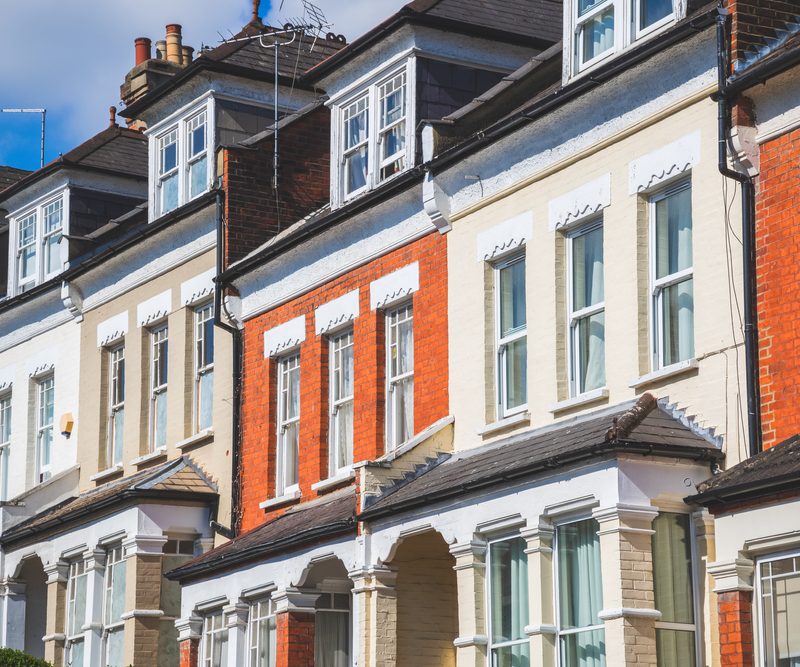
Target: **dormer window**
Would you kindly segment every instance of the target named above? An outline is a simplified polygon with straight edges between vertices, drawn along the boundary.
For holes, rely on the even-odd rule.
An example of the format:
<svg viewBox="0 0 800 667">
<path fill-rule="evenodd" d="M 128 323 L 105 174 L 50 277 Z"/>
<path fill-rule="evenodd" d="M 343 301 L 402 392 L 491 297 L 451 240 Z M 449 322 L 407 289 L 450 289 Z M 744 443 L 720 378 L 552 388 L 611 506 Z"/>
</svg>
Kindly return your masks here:
<svg viewBox="0 0 800 667">
<path fill-rule="evenodd" d="M 573 73 L 578 73 L 590 68 L 612 54 L 666 25 L 675 19 L 676 15 L 672 0 L 572 0 L 571 17 L 571 24 L 574 28 L 572 53 L 574 60 Z"/>
<path fill-rule="evenodd" d="M 14 281 L 16 286 L 16 293 L 20 293 L 57 275 L 64 268 L 61 248 L 64 231 L 65 212 L 64 193 L 44 200 L 40 204 L 22 211 L 19 215 L 12 215 L 11 228 L 14 235 L 14 242 L 12 246 L 15 256 L 11 264 L 15 269 Z"/>
<path fill-rule="evenodd" d="M 175 209 L 208 191 L 211 181 L 209 151 L 210 142 L 208 120 L 210 113 L 206 102 L 200 110 L 196 107 L 177 122 L 173 121 L 154 128 L 151 140 L 155 155 L 151 173 L 156 175 L 151 182 L 154 219 Z"/>
<path fill-rule="evenodd" d="M 334 107 L 334 113 L 338 115 L 340 136 L 338 142 L 339 169 L 338 188 L 339 199 L 345 201 L 374 188 L 405 170 L 410 164 L 409 153 L 411 142 L 408 118 L 410 114 L 407 70 L 405 66 L 387 76 L 382 77 Z"/>
</svg>

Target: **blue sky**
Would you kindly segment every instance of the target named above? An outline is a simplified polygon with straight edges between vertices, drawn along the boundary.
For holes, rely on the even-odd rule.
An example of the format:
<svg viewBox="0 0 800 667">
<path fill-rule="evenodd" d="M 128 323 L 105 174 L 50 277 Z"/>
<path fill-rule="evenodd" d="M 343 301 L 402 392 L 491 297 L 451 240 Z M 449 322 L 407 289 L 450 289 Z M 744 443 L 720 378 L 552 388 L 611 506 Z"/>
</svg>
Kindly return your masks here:
<svg viewBox="0 0 800 667">
<path fill-rule="evenodd" d="M 215 45 L 219 40 L 218 33 L 236 32 L 250 18 L 252 0 L 137 0 L 133 3 L 114 0 L 46 0 L 35 2 L 21 0 L 4 4 L 0 37 L 0 108 L 47 108 L 46 163 L 79 144 L 107 126 L 109 105 L 119 106 L 119 87 L 134 60 L 134 38 L 147 35 L 154 41 L 163 37 L 165 24 L 175 22 L 183 24 L 184 42 L 198 49 L 203 44 Z M 40 144 L 40 116 L 36 114 L 0 114 L 0 164 L 32 169 L 39 168 Z M 407 0 L 313 0 L 333 23 L 333 30 L 353 39 L 401 7 Z M 262 0 L 261 14 L 280 26 L 282 18 L 301 15 L 300 0 L 275 0 L 271 3 Z"/>
</svg>

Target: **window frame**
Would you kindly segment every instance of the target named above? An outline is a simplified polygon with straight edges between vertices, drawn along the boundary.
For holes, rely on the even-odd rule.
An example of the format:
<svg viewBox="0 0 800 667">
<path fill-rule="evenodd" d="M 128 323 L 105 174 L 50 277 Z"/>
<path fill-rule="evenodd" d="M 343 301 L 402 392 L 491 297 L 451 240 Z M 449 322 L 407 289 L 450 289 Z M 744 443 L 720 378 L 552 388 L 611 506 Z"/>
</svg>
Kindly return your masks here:
<svg viewBox="0 0 800 667">
<path fill-rule="evenodd" d="M 36 455 L 36 477 L 37 483 L 42 483 L 52 477 L 52 465 L 53 447 L 55 435 L 55 376 L 53 372 L 37 377 L 34 381 L 36 394 L 35 409 L 35 421 L 36 429 L 35 433 Z M 50 423 L 44 423 L 43 416 L 43 394 L 49 390 L 45 388 L 49 382 L 52 398 L 52 415 Z M 44 451 L 42 447 L 43 437 L 48 430 L 50 431 L 50 442 L 49 461 L 46 465 L 43 461 Z"/>
<path fill-rule="evenodd" d="M 578 398 L 601 387 L 590 390 L 582 389 L 581 384 L 586 381 L 580 377 L 580 362 L 581 358 L 580 333 L 579 325 L 581 321 L 605 312 L 605 232 L 602 216 L 591 220 L 566 233 L 567 255 L 567 316 L 569 391 L 571 398 Z M 603 272 L 604 292 L 602 302 L 574 311 L 574 242 L 576 238 L 587 234 L 598 229 L 603 232 Z"/>
<path fill-rule="evenodd" d="M 109 365 L 108 372 L 108 388 L 106 454 L 106 469 L 122 464 L 124 459 L 124 418 L 125 396 L 125 376 L 126 370 L 125 347 L 124 341 L 108 348 L 107 352 Z M 116 434 L 116 414 L 122 411 L 122 433 Z M 116 461 L 116 438 L 118 434 L 120 439 L 120 458 Z"/>
<path fill-rule="evenodd" d="M 329 459 L 329 473 L 331 477 L 351 469 L 353 464 L 353 439 L 348 443 L 343 443 L 347 450 L 344 457 L 346 461 L 345 465 L 341 467 L 336 464 L 340 457 L 343 445 L 340 441 L 337 418 L 340 410 L 349 404 L 353 420 L 355 416 L 354 406 L 355 386 L 354 376 L 355 372 L 355 339 L 353 327 L 347 327 L 328 336 L 329 356 L 329 430 L 328 437 Z M 337 398 L 337 390 L 341 385 L 339 375 L 342 371 L 342 367 L 338 365 L 344 357 L 343 353 L 348 347 L 351 351 L 352 366 L 351 371 L 352 392 L 349 396 Z M 350 342 L 340 343 L 345 339 Z"/>
<path fill-rule="evenodd" d="M 528 411 L 527 372 L 527 360 L 526 363 L 525 394 L 525 402 L 514 408 L 508 408 L 508 392 L 506 362 L 506 352 L 509 344 L 525 338 L 526 344 L 526 359 L 528 348 L 527 295 L 528 290 L 527 281 L 527 254 L 524 245 L 522 250 L 503 257 L 493 262 L 492 266 L 494 287 L 494 329 L 495 339 L 494 343 L 496 368 L 495 377 L 496 386 L 495 399 L 498 413 L 496 418 L 505 419 Z M 505 269 L 519 262 L 525 263 L 523 286 L 525 290 L 526 309 L 525 316 L 525 325 L 506 336 L 502 335 L 501 301 L 502 297 L 501 272 Z"/>
<path fill-rule="evenodd" d="M 300 491 L 299 473 L 300 439 L 300 422 L 302 410 L 302 394 L 300 356 L 299 349 L 276 358 L 277 385 L 276 426 L 277 431 L 276 466 L 276 497 L 292 494 Z M 287 446 L 286 433 L 289 426 L 297 426 L 297 450 L 296 454 L 298 466 L 297 478 L 292 484 L 287 484 Z M 285 413 L 286 407 L 285 395 L 290 391 L 290 375 L 296 371 L 297 381 L 298 403 L 297 414 L 288 418 Z"/>
<path fill-rule="evenodd" d="M 71 657 L 72 647 L 76 644 L 83 644 L 86 649 L 85 635 L 82 629 L 86 622 L 86 612 L 90 602 L 88 595 L 88 580 L 89 572 L 85 560 L 79 558 L 69 562 L 68 569 L 66 598 L 65 631 L 65 647 L 66 655 Z M 83 578 L 84 594 L 84 616 L 76 629 L 75 624 L 78 619 L 75 615 L 77 599 L 76 589 L 80 578 Z"/>
<path fill-rule="evenodd" d="M 756 622 L 754 626 L 754 636 L 756 664 L 759 667 L 769 667 L 765 650 L 765 616 L 763 604 L 763 585 L 760 571 L 762 564 L 793 558 L 800 558 L 800 548 L 794 548 L 762 556 L 755 559 L 754 575 L 755 585 L 755 598 L 754 605 Z"/>
<path fill-rule="evenodd" d="M 575 43 L 574 51 L 578 72 L 585 71 L 620 50 L 620 24 L 620 0 L 602 0 L 595 6 L 590 8 L 583 17 L 579 15 L 579 0 L 573 0 L 573 22 L 574 28 L 573 32 Z M 612 47 L 593 57 L 583 62 L 583 50 L 582 27 L 592 19 L 606 11 L 610 6 L 613 10 L 614 20 L 614 43 Z"/>
<path fill-rule="evenodd" d="M 149 360 L 149 376 L 148 391 L 149 415 L 148 452 L 153 453 L 166 447 L 166 431 L 164 435 L 164 445 L 157 445 L 161 434 L 157 429 L 157 401 L 159 396 L 163 395 L 167 401 L 169 374 L 169 327 L 167 322 L 163 322 L 148 329 Z M 161 373 L 157 371 L 160 364 L 162 351 L 159 346 L 163 346 L 163 352 L 166 356 L 165 372 L 166 378 L 160 378 Z M 164 381 L 156 384 L 156 379 L 163 379 Z M 158 338 L 163 333 L 163 339 Z M 165 431 L 168 426 L 165 422 Z"/>
<path fill-rule="evenodd" d="M 111 633 L 122 632 L 124 638 L 124 620 L 109 622 L 109 599 L 113 600 L 115 573 L 120 566 L 125 566 L 122 573 L 123 579 L 123 614 L 124 610 L 124 599 L 126 592 L 126 582 L 127 564 L 124 547 L 120 544 L 106 547 L 106 553 L 105 570 L 103 576 L 102 631 L 102 653 L 104 657 L 104 664 L 108 664 L 108 637 Z"/>
<path fill-rule="evenodd" d="M 415 348 L 414 311 L 413 300 L 406 300 L 385 309 L 384 313 L 385 349 L 386 356 L 385 363 L 385 447 L 386 451 L 393 451 L 414 437 L 415 381 L 415 368 L 416 363 Z M 411 346 L 412 371 L 392 376 L 392 354 L 391 329 L 410 320 L 412 335 Z M 412 384 L 412 419 L 410 432 L 405 439 L 400 440 L 398 430 L 398 401 L 396 389 L 410 379 Z M 410 311 L 410 317 L 397 321 L 393 326 L 392 318 L 404 311 Z"/>
<path fill-rule="evenodd" d="M 314 606 L 315 624 L 316 622 L 318 613 L 338 614 L 347 616 L 347 624 L 348 634 L 347 638 L 348 666 L 353 664 L 354 653 L 353 602 L 352 591 L 332 590 L 326 588 L 320 592 Z M 337 607 L 335 601 L 339 596 L 347 598 L 347 610 Z M 316 655 L 316 627 L 315 630 L 315 639 L 314 650 Z"/>
<path fill-rule="evenodd" d="M 202 430 L 213 427 L 213 402 L 214 346 L 214 307 L 212 302 L 207 302 L 195 307 L 192 314 L 194 353 L 193 406 L 192 424 L 194 433 L 198 433 Z M 203 398 L 202 381 L 206 375 L 211 375 L 211 399 L 212 413 L 209 417 L 210 421 L 209 425 L 201 429 L 201 407 Z M 210 322 L 212 338 L 210 348 L 211 361 L 205 358 L 205 345 L 206 333 L 203 325 Z"/>
<path fill-rule="evenodd" d="M 203 623 L 198 663 L 202 667 L 214 667 L 213 659 L 214 647 L 218 642 L 224 642 L 223 647 L 227 647 L 230 640 L 229 632 L 226 621 L 224 612 L 221 608 L 219 609 L 210 610 L 203 615 Z M 221 653 L 222 658 L 220 662 L 221 665 L 227 665 L 227 654 Z M 207 640 L 210 636 L 211 648 L 210 655 L 207 655 Z M 212 622 L 218 617 L 219 621 L 218 627 Z M 224 635 L 224 639 L 217 639 L 217 635 Z"/>
<path fill-rule="evenodd" d="M 252 600 L 248 602 L 249 610 L 248 610 L 246 655 L 246 663 L 247 667 L 259 667 L 253 661 L 253 651 L 258 652 L 261 648 L 260 638 L 256 625 L 263 622 L 268 623 L 268 635 L 273 631 L 276 635 L 276 646 L 277 644 L 277 612 L 275 603 L 271 597 L 265 597 Z M 268 667 L 273 667 L 276 663 L 276 653 L 271 653 L 268 657 Z M 262 605 L 266 605 L 267 611 L 266 615 L 259 613 L 257 617 L 254 617 L 254 610 L 260 613 Z M 270 620 L 273 621 L 270 628 Z"/>
<path fill-rule="evenodd" d="M 527 635 L 521 639 L 497 643 L 493 643 L 492 602 L 492 554 L 492 545 L 497 543 L 508 542 L 519 539 L 525 541 L 519 533 L 497 535 L 486 541 L 485 570 L 485 586 L 487 642 L 487 666 L 492 667 L 493 663 L 493 651 L 496 649 L 525 644 L 530 641 Z M 527 594 L 528 600 L 528 607 L 526 611 L 527 621 L 526 625 L 530 623 L 530 598 Z M 530 581 L 530 572 L 526 570 L 528 585 Z M 533 667 L 532 660 L 529 667 Z"/>
<path fill-rule="evenodd" d="M 12 390 L 7 390 L 0 393 L 0 501 L 4 501 L 8 499 L 8 476 L 12 430 Z"/>
<path fill-rule="evenodd" d="M 677 179 L 647 193 L 649 267 L 648 268 L 649 279 L 648 294 L 650 318 L 650 349 L 651 366 L 654 371 L 665 369 L 692 359 L 696 356 L 696 351 L 687 359 L 665 364 L 664 353 L 663 295 L 666 288 L 692 280 L 693 296 L 693 317 L 695 312 L 694 303 L 694 212 L 692 208 L 692 266 L 660 278 L 656 278 L 657 270 L 657 224 L 656 209 L 658 202 L 687 189 L 692 197 L 692 180 L 690 176 Z M 695 325 L 693 321 L 692 337 L 694 346 Z"/>
<path fill-rule="evenodd" d="M 333 116 L 335 120 L 332 136 L 333 153 L 336 157 L 331 185 L 333 202 L 339 206 L 392 180 L 413 166 L 416 140 L 413 121 L 416 108 L 415 101 L 415 83 L 416 59 L 412 55 L 390 65 L 386 69 L 359 86 L 332 102 Z M 404 76 L 404 115 L 382 128 L 381 97 L 381 88 L 399 76 Z M 345 150 L 346 131 L 345 126 L 348 109 L 362 100 L 366 100 L 367 131 L 365 140 Z M 347 191 L 346 159 L 363 147 L 367 147 L 367 172 L 364 185 L 352 191 Z M 405 136 L 404 151 L 398 151 L 384 161 L 380 156 L 383 136 L 401 123 L 405 123 Z M 403 159 L 402 168 L 384 178 L 380 178 L 383 166 Z"/>
</svg>

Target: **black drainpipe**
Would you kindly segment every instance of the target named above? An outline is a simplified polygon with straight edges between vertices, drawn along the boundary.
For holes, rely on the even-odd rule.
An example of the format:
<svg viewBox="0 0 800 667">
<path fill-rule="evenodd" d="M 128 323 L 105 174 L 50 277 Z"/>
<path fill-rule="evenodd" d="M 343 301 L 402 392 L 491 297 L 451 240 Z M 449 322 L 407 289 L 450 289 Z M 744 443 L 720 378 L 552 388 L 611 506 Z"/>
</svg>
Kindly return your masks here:
<svg viewBox="0 0 800 667">
<path fill-rule="evenodd" d="M 214 531 L 226 538 L 233 539 L 239 531 L 240 483 L 240 469 L 241 429 L 240 425 L 243 357 L 242 346 L 242 332 L 236 327 L 231 326 L 222 319 L 222 292 L 223 286 L 218 277 L 223 269 L 224 247 L 223 192 L 218 189 L 216 199 L 216 224 L 217 228 L 216 251 L 216 266 L 218 275 L 215 279 L 214 296 L 214 325 L 230 333 L 232 340 L 232 348 L 233 368 L 232 372 L 233 390 L 231 458 L 231 508 L 230 527 L 226 527 L 212 519 L 211 526 Z"/>
<path fill-rule="evenodd" d="M 728 10 L 720 5 L 716 22 L 717 44 L 718 90 L 716 97 L 718 108 L 718 166 L 721 174 L 736 181 L 741 185 L 742 218 L 743 271 L 744 293 L 743 303 L 744 315 L 744 331 L 747 395 L 749 454 L 753 456 L 762 450 L 762 438 L 760 418 L 760 390 L 758 362 L 758 337 L 756 303 L 755 248 L 755 186 L 752 178 L 748 175 L 729 168 L 727 144 L 731 123 L 731 103 L 727 83 L 729 63 L 728 58 L 727 22 Z"/>
</svg>

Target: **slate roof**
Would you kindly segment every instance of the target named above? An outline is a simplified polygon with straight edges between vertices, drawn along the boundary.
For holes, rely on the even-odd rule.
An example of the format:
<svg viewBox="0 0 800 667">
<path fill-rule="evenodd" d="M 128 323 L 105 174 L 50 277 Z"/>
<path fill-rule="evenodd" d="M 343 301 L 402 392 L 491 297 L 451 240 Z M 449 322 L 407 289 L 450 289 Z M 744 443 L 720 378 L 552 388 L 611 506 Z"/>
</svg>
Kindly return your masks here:
<svg viewBox="0 0 800 667">
<path fill-rule="evenodd" d="M 796 491 L 800 494 L 800 434 L 790 438 L 716 475 L 698 486 L 698 493 L 686 499 L 687 502 L 692 502 L 708 506 L 749 498 L 766 497 L 787 491 Z"/>
<path fill-rule="evenodd" d="M 282 515 L 192 560 L 166 575 L 171 579 L 180 580 L 207 575 L 213 572 L 257 559 L 262 559 L 277 553 L 300 547 L 334 535 L 356 533 L 356 497 L 354 488 L 348 488 L 289 509 Z"/>
<path fill-rule="evenodd" d="M 11 185 L 12 185 L 31 173 L 30 171 L 7 166 L 0 166 L 0 192 Z"/>
<path fill-rule="evenodd" d="M 65 167 L 99 171 L 142 179 L 146 179 L 148 174 L 147 139 L 142 133 L 115 125 L 108 127 L 77 147 L 62 155 L 38 170 L 31 172 L 1 192 L 2 198 L 6 199 L 47 175 Z"/>
<path fill-rule="evenodd" d="M 102 512 L 107 513 L 115 510 L 126 501 L 149 498 L 168 500 L 182 499 L 189 500 L 214 501 L 217 496 L 216 485 L 187 457 L 183 457 L 135 474 L 107 483 L 63 501 L 6 530 L 0 537 L 0 544 L 6 546 L 37 534 L 83 518 L 88 515 Z"/>
<path fill-rule="evenodd" d="M 367 507 L 358 518 L 367 520 L 409 509 L 432 502 L 507 483 L 511 480 L 542 474 L 576 463 L 623 453 L 631 453 L 714 461 L 724 457 L 712 432 L 703 431 L 681 413 L 649 394 L 644 394 L 638 400 L 578 417 L 511 437 L 486 447 L 460 452 L 409 480 L 402 480 L 394 486 L 387 488 L 381 496 L 367 501 Z"/>
</svg>

